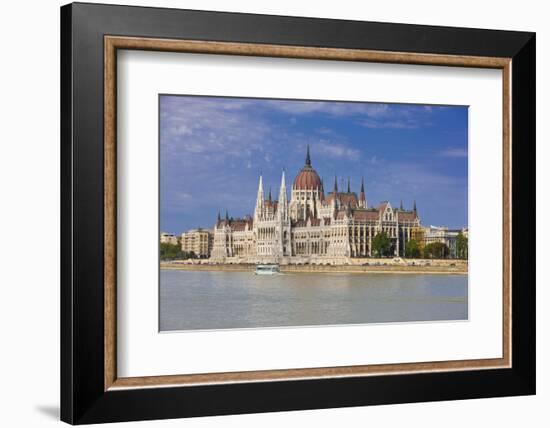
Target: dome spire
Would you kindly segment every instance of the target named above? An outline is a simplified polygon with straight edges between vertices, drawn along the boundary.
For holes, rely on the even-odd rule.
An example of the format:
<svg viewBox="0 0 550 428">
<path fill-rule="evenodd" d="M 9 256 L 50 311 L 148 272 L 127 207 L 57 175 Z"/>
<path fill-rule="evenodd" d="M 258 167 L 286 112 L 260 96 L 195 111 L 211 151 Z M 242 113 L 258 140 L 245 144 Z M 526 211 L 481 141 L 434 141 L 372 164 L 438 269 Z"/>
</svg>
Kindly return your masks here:
<svg viewBox="0 0 550 428">
<path fill-rule="evenodd" d="M 335 174 L 334 185 L 334 186 L 333 190 L 335 194 L 338 193 L 337 177 Z"/>
<path fill-rule="evenodd" d="M 293 190 L 318 190 L 320 187 L 320 179 L 317 173 L 311 165 L 311 161 L 309 145 L 307 145 L 305 164 L 297 175 L 294 180 L 293 186 Z"/>
<path fill-rule="evenodd" d="M 347 187 L 347 192 L 348 194 L 351 193 L 350 179 L 348 176 Z"/>
<path fill-rule="evenodd" d="M 305 166 L 310 167 L 311 167 L 310 151 L 309 144 L 307 144 L 307 149 L 305 162 Z"/>
</svg>

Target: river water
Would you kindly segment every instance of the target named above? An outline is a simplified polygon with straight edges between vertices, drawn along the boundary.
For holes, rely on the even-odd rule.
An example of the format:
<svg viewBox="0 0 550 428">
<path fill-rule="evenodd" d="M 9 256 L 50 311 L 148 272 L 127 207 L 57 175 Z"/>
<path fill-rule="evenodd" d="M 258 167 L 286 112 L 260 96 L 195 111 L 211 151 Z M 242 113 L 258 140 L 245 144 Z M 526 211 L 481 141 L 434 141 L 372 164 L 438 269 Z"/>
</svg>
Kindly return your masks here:
<svg viewBox="0 0 550 428">
<path fill-rule="evenodd" d="M 293 273 L 274 275 L 256 275 L 251 272 L 160 270 L 160 331 L 297 326 L 306 326 L 396 322 L 452 320 L 464 320 L 468 318 L 468 288 L 466 275 L 359 273 Z"/>
</svg>

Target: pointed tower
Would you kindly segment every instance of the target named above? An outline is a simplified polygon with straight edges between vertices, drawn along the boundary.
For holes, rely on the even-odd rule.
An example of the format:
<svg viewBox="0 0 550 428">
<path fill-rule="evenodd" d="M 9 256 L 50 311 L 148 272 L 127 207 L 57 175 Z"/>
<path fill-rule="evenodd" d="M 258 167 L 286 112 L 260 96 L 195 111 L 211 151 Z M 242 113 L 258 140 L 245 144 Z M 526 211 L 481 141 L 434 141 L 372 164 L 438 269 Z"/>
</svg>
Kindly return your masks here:
<svg viewBox="0 0 550 428">
<path fill-rule="evenodd" d="M 325 200 L 324 189 L 324 182 L 322 178 L 321 181 L 319 197 L 319 200 L 323 202 Z"/>
<path fill-rule="evenodd" d="M 261 174 L 260 173 L 259 182 L 257 196 L 255 211 L 254 216 L 254 222 L 256 222 L 260 220 L 263 216 L 265 203 L 264 202 L 263 183 L 263 179 Z"/>
<path fill-rule="evenodd" d="M 400 205 L 400 211 L 404 211 L 403 202 L 403 200 L 401 200 Z"/>
<path fill-rule="evenodd" d="M 362 208 L 367 208 L 367 203 L 364 188 L 364 179 L 362 176 L 361 182 L 361 186 L 359 198 L 359 207 Z"/>
<path fill-rule="evenodd" d="M 272 199 L 271 186 L 269 188 L 268 200 L 270 204 L 272 203 Z"/>
<path fill-rule="evenodd" d="M 313 197 L 313 212 L 312 214 L 314 219 L 318 218 L 317 217 L 317 202 L 316 197 L 314 192 Z"/>
<path fill-rule="evenodd" d="M 350 194 L 351 192 L 350 178 L 348 176 L 347 187 L 347 193 Z"/>
<path fill-rule="evenodd" d="M 414 200 L 413 207 L 413 212 L 415 215 L 415 216 L 417 215 L 417 211 L 416 200 Z"/>
<path fill-rule="evenodd" d="M 339 206 L 338 191 L 337 176 L 335 175 L 334 179 L 334 183 L 333 187 L 331 203 L 334 216 Z"/>
<path fill-rule="evenodd" d="M 291 225 L 290 218 L 290 211 L 286 187 L 285 171 L 283 170 L 282 174 L 278 201 L 277 214 L 277 224 L 276 228 L 277 244 L 275 252 L 280 257 L 290 255 L 291 250 L 290 239 L 291 234 L 290 225 Z"/>
<path fill-rule="evenodd" d="M 278 206 L 277 211 L 280 219 L 285 221 L 289 218 L 288 214 L 288 203 L 286 186 L 285 171 L 283 170 L 281 178 L 281 181 L 278 202 Z"/>
<path fill-rule="evenodd" d="M 310 152 L 309 144 L 308 143 L 307 148 L 305 163 L 305 166 L 310 167 L 311 167 L 311 163 Z"/>
</svg>

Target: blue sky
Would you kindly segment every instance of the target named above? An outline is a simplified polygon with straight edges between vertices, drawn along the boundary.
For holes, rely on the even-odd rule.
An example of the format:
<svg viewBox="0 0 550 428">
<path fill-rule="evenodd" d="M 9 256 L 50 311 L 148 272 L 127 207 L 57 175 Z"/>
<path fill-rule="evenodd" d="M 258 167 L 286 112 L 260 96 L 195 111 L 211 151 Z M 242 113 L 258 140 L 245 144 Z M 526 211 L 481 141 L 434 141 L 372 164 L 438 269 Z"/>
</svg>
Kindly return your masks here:
<svg viewBox="0 0 550 428">
<path fill-rule="evenodd" d="M 325 191 L 331 191 L 335 175 L 339 176 L 339 186 L 350 177 L 353 191 L 359 192 L 361 176 L 365 178 L 365 191 L 369 206 L 378 205 L 380 201 L 387 200 L 394 206 L 399 206 L 401 199 L 409 210 L 415 198 L 423 225 L 444 225 L 454 228 L 467 226 L 468 178 L 468 108 L 463 106 L 446 106 L 368 103 L 332 102 L 160 95 L 160 230 L 178 234 L 191 228 L 213 227 L 218 211 L 236 217 L 253 213 L 260 171 L 264 179 L 264 192 L 268 192 L 270 185 L 276 199 L 283 167 L 286 171 L 288 190 L 304 162 L 306 146 L 310 145 L 312 164 L 325 183 Z"/>
</svg>

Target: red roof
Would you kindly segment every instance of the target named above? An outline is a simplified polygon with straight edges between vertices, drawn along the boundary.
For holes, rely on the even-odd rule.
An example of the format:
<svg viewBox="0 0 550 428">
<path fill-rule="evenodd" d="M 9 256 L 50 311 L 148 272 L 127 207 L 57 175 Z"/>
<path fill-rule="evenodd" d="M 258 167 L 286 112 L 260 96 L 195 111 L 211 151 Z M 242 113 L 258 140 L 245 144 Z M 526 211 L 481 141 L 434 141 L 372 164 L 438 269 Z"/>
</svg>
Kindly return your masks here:
<svg viewBox="0 0 550 428">
<path fill-rule="evenodd" d="M 217 223 L 217 227 L 222 227 L 228 225 L 230 226 L 233 231 L 243 231 L 245 230 L 247 223 L 248 225 L 249 231 L 252 227 L 253 225 L 253 220 L 250 216 L 246 218 L 240 218 L 227 220 L 223 219 L 221 220 Z"/>
<path fill-rule="evenodd" d="M 316 171 L 312 168 L 309 148 L 309 144 L 307 147 L 306 157 L 304 166 L 300 172 L 299 172 L 294 181 L 293 188 L 301 190 L 310 189 L 321 189 L 321 181 Z"/>
<path fill-rule="evenodd" d="M 384 212 L 388 204 L 388 202 L 386 201 L 382 202 L 381 202 L 378 208 L 378 209 L 380 212 Z"/>
<path fill-rule="evenodd" d="M 336 195 L 336 199 L 340 201 L 342 205 L 346 205 L 349 203 L 352 208 L 356 208 L 358 205 L 358 201 L 357 196 L 356 194 L 352 192 L 353 193 L 337 193 Z M 334 192 L 331 192 L 326 198 L 326 204 L 330 204 L 334 198 Z"/>
<path fill-rule="evenodd" d="M 416 220 L 417 217 L 415 213 L 413 212 L 398 211 L 398 216 L 399 220 L 412 221 Z"/>
<path fill-rule="evenodd" d="M 319 176 L 315 170 L 309 166 L 305 166 L 297 175 L 294 181 L 293 188 L 301 190 L 310 189 L 318 189 L 321 185 L 321 181 Z"/>
<path fill-rule="evenodd" d="M 341 220 L 345 218 L 346 212 L 345 210 L 339 210 L 336 215 L 336 219 L 339 220 Z"/>
<path fill-rule="evenodd" d="M 355 210 L 353 213 L 353 217 L 355 220 L 362 221 L 375 221 L 379 220 L 379 212 L 374 210 L 366 210 L 358 209 L 360 210 Z"/>
<path fill-rule="evenodd" d="M 353 208 L 357 207 L 358 203 L 357 195 L 354 193 L 344 193 L 346 194 L 341 194 L 340 199 L 341 203 L 345 205 L 349 203 L 352 208 Z"/>
</svg>

